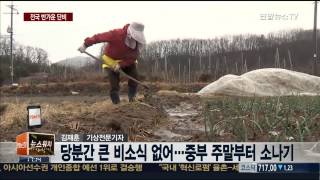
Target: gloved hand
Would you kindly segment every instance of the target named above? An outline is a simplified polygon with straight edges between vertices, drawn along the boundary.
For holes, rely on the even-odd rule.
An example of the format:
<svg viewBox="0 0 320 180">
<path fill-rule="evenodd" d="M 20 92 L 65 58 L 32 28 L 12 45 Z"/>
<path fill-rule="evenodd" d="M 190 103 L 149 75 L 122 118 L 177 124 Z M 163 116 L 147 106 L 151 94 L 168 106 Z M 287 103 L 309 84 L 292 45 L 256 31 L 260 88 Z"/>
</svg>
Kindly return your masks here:
<svg viewBox="0 0 320 180">
<path fill-rule="evenodd" d="M 86 49 L 87 48 L 85 44 L 83 44 L 77 49 L 82 53 L 84 53 Z"/>
<path fill-rule="evenodd" d="M 118 63 L 114 65 L 113 70 L 115 72 L 119 72 L 120 68 L 120 67 L 119 63 Z"/>
</svg>

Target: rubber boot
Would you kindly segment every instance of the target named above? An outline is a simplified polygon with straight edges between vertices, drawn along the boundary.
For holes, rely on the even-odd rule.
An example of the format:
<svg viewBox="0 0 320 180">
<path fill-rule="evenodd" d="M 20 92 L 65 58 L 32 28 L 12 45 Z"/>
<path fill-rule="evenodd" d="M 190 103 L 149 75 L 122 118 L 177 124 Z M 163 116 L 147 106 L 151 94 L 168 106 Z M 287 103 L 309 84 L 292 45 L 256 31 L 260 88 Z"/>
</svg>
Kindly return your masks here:
<svg viewBox="0 0 320 180">
<path fill-rule="evenodd" d="M 113 104 L 119 104 L 120 102 L 120 98 L 118 94 L 119 93 L 111 93 L 110 96 Z"/>
<path fill-rule="evenodd" d="M 136 87 L 129 87 L 128 90 L 128 96 L 129 102 L 134 102 L 135 100 L 136 94 L 137 92 Z"/>
</svg>

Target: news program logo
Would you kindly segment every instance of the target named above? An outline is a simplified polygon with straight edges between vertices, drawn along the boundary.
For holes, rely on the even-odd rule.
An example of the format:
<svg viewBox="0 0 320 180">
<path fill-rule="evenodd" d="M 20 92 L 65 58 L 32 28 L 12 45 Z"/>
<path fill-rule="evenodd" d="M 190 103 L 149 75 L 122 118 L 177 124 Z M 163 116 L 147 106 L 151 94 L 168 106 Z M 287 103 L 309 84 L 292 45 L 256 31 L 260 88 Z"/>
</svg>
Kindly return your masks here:
<svg viewBox="0 0 320 180">
<path fill-rule="evenodd" d="M 40 133 L 30 132 L 26 132 L 21 134 L 16 137 L 16 143 L 17 155 L 32 156 L 39 156 L 39 155 L 43 156 L 54 155 L 54 149 L 55 135 L 53 134 Z"/>
</svg>

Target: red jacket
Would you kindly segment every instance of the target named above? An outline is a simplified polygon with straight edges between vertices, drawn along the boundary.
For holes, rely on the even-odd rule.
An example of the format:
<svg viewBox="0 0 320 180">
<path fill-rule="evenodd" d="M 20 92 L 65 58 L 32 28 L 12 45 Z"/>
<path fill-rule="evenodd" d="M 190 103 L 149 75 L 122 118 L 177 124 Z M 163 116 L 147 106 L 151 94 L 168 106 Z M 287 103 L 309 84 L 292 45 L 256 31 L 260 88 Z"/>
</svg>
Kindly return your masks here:
<svg viewBox="0 0 320 180">
<path fill-rule="evenodd" d="M 125 43 L 125 39 L 127 34 L 127 29 L 129 25 L 130 24 L 126 24 L 122 29 L 115 29 L 107 32 L 96 34 L 94 36 L 86 38 L 84 44 L 88 47 L 92 45 L 97 43 L 106 42 L 108 43 L 105 48 L 104 50 L 104 54 L 116 60 L 122 60 L 119 65 L 122 67 L 130 66 L 130 65 L 134 64 L 139 54 L 138 46 L 134 49 L 129 48 Z"/>
</svg>

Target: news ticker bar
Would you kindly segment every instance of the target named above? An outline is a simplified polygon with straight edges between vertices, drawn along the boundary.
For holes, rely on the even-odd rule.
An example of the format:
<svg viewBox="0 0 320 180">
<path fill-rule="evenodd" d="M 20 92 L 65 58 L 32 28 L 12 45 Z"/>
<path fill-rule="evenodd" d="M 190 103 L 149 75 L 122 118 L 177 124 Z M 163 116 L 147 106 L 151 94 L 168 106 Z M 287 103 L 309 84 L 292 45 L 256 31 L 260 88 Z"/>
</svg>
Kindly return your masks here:
<svg viewBox="0 0 320 180">
<path fill-rule="evenodd" d="M 269 163 L 320 163 L 320 149 L 316 148 L 320 145 L 320 143 L 287 143 L 289 142 L 277 143 L 270 142 L 264 143 L 222 143 L 204 142 L 202 143 L 188 142 L 110 142 L 106 143 L 100 142 L 56 142 L 54 156 L 50 156 L 50 163 L 76 163 L 80 162 L 87 163 L 169 163 L 240 163 L 244 162 Z"/>
<path fill-rule="evenodd" d="M 47 151 L 48 141 L 43 139 L 43 143 L 41 140 L 30 143 L 26 143 L 4 142 L 0 143 L 0 163 L 17 163 L 28 157 L 49 157 L 49 163 L 320 163 L 320 142 L 258 142 L 254 143 L 244 142 L 229 143 L 211 142 L 55 142 L 51 145 L 52 151 Z M 31 151 L 28 153 L 17 153 L 22 148 Z"/>
<path fill-rule="evenodd" d="M 143 163 L 74 163 L 70 164 L 60 163 L 0 163 L 0 171 L 3 175 L 3 173 L 35 172 L 51 173 L 76 172 L 136 172 L 140 173 L 145 172 L 161 172 L 184 173 L 186 172 L 191 173 L 319 173 L 319 169 L 320 165 L 319 163 Z"/>
</svg>

